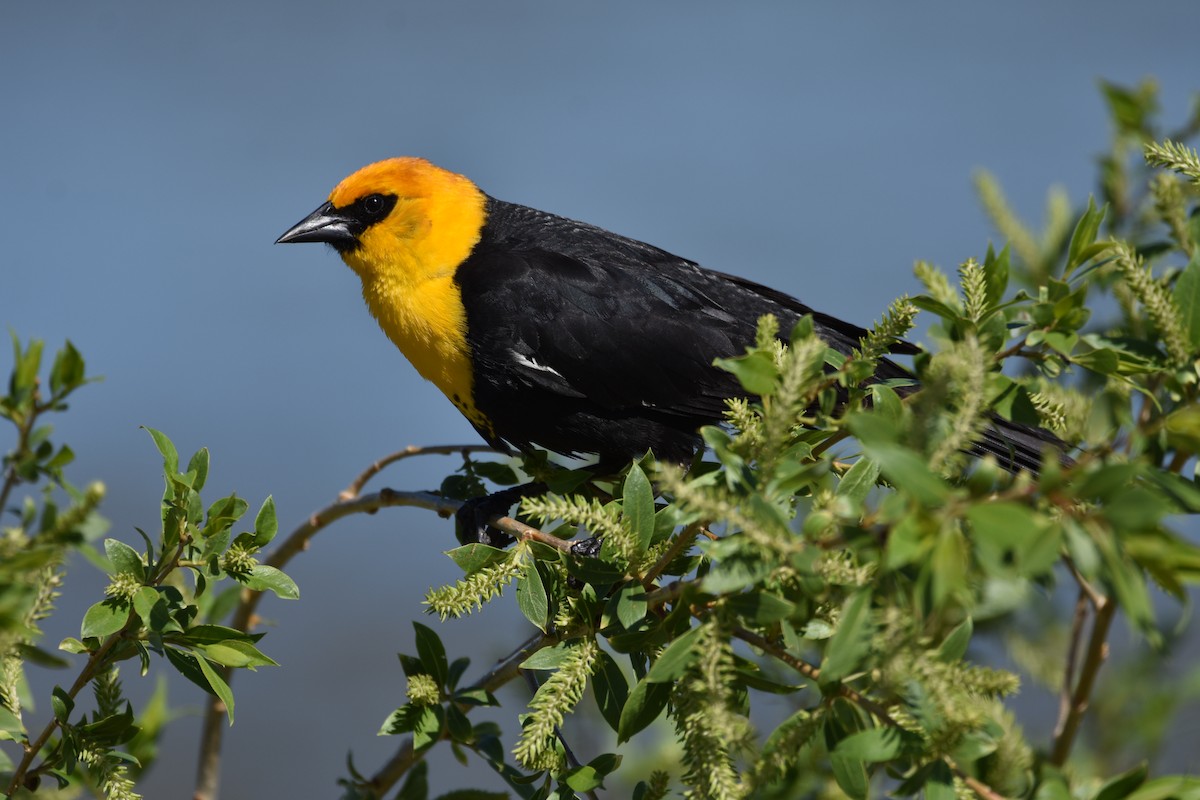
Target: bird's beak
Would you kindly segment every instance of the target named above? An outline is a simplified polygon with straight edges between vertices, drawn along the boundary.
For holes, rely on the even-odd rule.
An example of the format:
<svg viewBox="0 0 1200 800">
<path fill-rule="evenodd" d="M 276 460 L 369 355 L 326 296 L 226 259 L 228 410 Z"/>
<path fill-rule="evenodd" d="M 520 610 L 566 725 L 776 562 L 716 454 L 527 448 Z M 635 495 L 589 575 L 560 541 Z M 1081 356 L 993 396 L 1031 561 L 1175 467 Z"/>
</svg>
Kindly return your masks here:
<svg viewBox="0 0 1200 800">
<path fill-rule="evenodd" d="M 284 243 L 324 242 L 341 249 L 357 245 L 357 239 L 352 230 L 354 220 L 342 213 L 338 212 L 330 202 L 326 202 L 305 218 L 288 230 L 276 240 L 276 244 Z"/>
</svg>

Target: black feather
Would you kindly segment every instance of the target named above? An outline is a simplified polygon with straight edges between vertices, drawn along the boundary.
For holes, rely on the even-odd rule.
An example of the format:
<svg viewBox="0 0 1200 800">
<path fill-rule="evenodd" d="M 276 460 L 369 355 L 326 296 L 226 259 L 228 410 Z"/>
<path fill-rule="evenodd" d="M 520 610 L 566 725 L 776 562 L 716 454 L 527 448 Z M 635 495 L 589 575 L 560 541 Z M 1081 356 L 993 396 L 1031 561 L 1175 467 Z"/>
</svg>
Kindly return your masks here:
<svg viewBox="0 0 1200 800">
<path fill-rule="evenodd" d="M 777 316 L 784 337 L 801 317 L 811 313 L 816 332 L 835 350 L 848 355 L 867 333 L 863 328 L 817 312 L 790 296 L 746 279 L 706 269 L 655 247 L 582 223 L 490 198 L 481 239 L 455 274 L 467 315 L 468 341 L 472 349 L 474 405 L 491 421 L 490 441 L 523 449 L 535 444 L 564 453 L 598 453 L 602 463 L 616 467 L 652 448 L 660 459 L 688 461 L 701 443 L 697 428 L 720 420 L 728 398 L 746 395 L 732 375 L 713 366 L 713 359 L 741 355 L 754 340 L 757 320 L 766 313 Z M 1036 469 L 1045 444 L 1060 445 L 1049 433 L 996 418 L 975 451 L 995 454 L 1008 469 Z M 880 362 L 875 379 L 910 378 L 908 370 L 886 359 Z M 897 341 L 893 353 L 918 353 L 916 346 Z"/>
</svg>

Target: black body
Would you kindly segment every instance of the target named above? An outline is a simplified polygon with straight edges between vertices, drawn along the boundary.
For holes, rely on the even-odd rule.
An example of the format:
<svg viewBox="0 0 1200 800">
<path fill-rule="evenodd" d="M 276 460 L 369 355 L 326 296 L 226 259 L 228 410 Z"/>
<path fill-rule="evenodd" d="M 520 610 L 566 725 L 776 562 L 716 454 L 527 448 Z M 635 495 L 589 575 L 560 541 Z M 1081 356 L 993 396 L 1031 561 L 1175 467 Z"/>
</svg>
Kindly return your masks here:
<svg viewBox="0 0 1200 800">
<path fill-rule="evenodd" d="M 700 445 L 697 428 L 721 420 L 726 398 L 746 395 L 734 376 L 713 366 L 715 358 L 741 355 L 754 340 L 757 320 L 766 313 L 775 315 L 785 336 L 801 316 L 812 313 L 817 333 L 834 349 L 849 354 L 866 330 L 814 311 L 790 296 L 746 280 L 704 268 L 652 246 L 585 224 L 489 197 L 483 236 L 456 274 L 467 316 L 468 339 L 472 349 L 475 406 L 492 422 L 494 435 L 481 431 L 495 445 L 498 438 L 522 450 L 533 443 L 563 453 L 599 453 L 602 464 L 616 468 L 650 448 L 662 459 L 686 463 Z M 911 377 L 905 369 L 885 359 L 880 364 L 876 379 Z M 892 352 L 914 354 L 916 347 L 899 341 Z"/>
</svg>

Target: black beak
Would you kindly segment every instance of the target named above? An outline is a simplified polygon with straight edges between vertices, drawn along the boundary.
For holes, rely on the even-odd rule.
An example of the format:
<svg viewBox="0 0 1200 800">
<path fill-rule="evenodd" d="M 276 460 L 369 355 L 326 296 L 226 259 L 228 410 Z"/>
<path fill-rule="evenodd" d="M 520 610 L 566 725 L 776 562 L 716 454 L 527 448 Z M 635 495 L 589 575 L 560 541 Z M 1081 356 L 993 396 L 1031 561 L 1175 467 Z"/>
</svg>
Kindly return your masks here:
<svg viewBox="0 0 1200 800">
<path fill-rule="evenodd" d="M 326 202 L 312 213 L 288 230 L 276 240 L 276 243 L 290 243 L 321 242 L 329 244 L 340 250 L 353 249 L 358 243 L 355 229 L 361 227 L 355 219 L 335 209 L 331 202 Z"/>
</svg>

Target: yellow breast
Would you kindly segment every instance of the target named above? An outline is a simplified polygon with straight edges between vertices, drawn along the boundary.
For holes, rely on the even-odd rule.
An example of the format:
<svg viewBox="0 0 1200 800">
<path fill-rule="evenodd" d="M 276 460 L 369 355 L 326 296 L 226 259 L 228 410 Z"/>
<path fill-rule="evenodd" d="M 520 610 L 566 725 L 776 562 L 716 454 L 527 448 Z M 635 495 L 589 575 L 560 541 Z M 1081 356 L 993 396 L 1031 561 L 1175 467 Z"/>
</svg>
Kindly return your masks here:
<svg viewBox="0 0 1200 800">
<path fill-rule="evenodd" d="M 490 430 L 491 424 L 475 407 L 472 400 L 473 377 L 469 346 L 467 342 L 465 311 L 452 275 L 443 275 L 415 285 L 386 280 L 363 280 L 363 294 L 369 309 L 391 341 L 396 345 L 422 376 L 436 385 L 472 423 L 485 430 Z"/>
<path fill-rule="evenodd" d="M 468 344 L 466 315 L 454 274 L 478 243 L 486 220 L 486 196 L 471 181 L 418 159 L 404 158 L 375 163 L 344 180 L 331 194 L 330 201 L 338 208 L 370 193 L 393 194 L 398 200 L 387 218 L 371 225 L 359 237 L 359 246 L 342 254 L 344 261 L 361 277 L 365 302 L 387 336 L 424 377 L 434 383 L 474 425 L 491 435 L 492 425 L 474 406 L 471 352 Z"/>
</svg>

